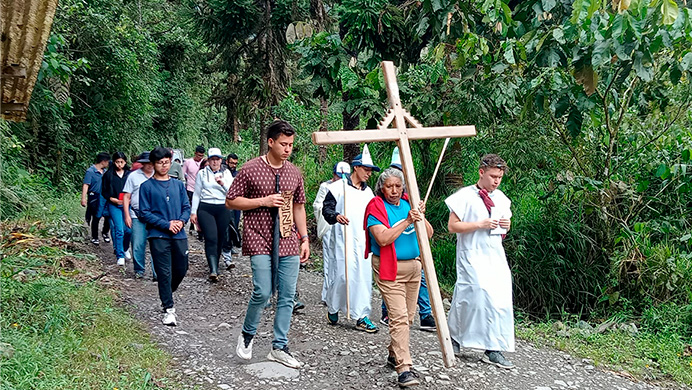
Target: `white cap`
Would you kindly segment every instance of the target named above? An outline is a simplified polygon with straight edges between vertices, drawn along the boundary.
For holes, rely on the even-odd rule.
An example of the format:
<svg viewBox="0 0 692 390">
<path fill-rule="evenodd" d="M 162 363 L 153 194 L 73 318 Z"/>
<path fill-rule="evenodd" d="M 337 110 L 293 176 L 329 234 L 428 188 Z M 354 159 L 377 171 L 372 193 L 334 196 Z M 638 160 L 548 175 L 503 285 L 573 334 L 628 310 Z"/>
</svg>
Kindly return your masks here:
<svg viewBox="0 0 692 390">
<path fill-rule="evenodd" d="M 351 169 L 349 164 L 343 161 L 340 161 L 342 162 L 337 163 L 334 168 L 334 174 L 343 174 L 341 173 L 349 174 L 351 173 Z"/>
<path fill-rule="evenodd" d="M 221 154 L 221 150 L 218 148 L 210 148 L 208 151 L 208 158 L 215 157 L 222 158 L 222 160 L 224 156 Z"/>
</svg>

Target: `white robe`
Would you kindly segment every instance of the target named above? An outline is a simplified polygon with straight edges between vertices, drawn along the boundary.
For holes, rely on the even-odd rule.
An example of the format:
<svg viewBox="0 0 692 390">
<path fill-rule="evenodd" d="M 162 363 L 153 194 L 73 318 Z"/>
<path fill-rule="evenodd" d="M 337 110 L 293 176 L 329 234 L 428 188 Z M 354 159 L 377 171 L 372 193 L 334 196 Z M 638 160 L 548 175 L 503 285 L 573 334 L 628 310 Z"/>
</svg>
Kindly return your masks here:
<svg viewBox="0 0 692 390">
<path fill-rule="evenodd" d="M 506 258 L 501 235 L 491 235 L 488 229 L 480 229 L 471 233 L 457 234 L 456 268 L 457 276 L 448 322 L 451 338 L 463 347 L 477 349 L 514 352 L 515 346 L 511 274 Z M 489 217 L 488 211 L 480 197 L 478 188 L 473 185 L 461 189 L 445 200 L 448 207 L 462 222 L 475 222 Z M 503 218 L 511 218 L 510 208 L 511 202 L 500 190 L 496 190 L 489 194 L 497 209 L 502 211 Z"/>
<path fill-rule="evenodd" d="M 322 240 L 323 252 L 324 254 L 327 247 L 329 249 L 330 230 L 331 232 L 330 226 L 326 221 L 322 214 L 323 204 L 325 198 L 328 192 L 328 185 L 333 182 L 331 180 L 321 183 L 314 202 L 313 205 L 313 211 L 317 221 L 317 236 Z M 326 299 L 329 273 L 329 262 L 327 256 L 323 256 L 323 270 L 324 278 L 321 296 L 321 300 L 326 303 Z"/>
<path fill-rule="evenodd" d="M 346 203 L 347 211 L 344 213 L 344 185 L 341 179 L 329 185 L 329 190 L 337 201 L 336 208 L 337 213 L 345 215 L 349 220 L 349 225 L 334 224 L 325 236 L 329 235 L 328 247 L 324 247 L 324 260 L 329 262 L 329 274 L 326 280 L 327 284 L 326 304 L 330 313 L 335 313 L 339 311 L 346 314 L 346 295 L 344 235 L 344 226 L 347 230 L 348 268 L 350 304 L 350 314 L 352 319 L 359 319 L 370 314 L 371 307 L 372 279 L 371 256 L 365 257 L 365 230 L 363 229 L 365 208 L 374 195 L 371 189 L 358 190 L 348 184 L 346 188 Z"/>
</svg>

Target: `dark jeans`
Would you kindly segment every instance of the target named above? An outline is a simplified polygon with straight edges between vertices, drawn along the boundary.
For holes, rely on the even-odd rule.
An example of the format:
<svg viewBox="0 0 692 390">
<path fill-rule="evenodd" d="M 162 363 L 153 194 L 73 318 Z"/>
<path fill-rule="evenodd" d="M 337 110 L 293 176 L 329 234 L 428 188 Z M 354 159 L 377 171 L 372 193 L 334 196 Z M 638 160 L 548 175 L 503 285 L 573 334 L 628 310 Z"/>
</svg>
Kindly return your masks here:
<svg viewBox="0 0 692 390">
<path fill-rule="evenodd" d="M 231 215 L 231 219 L 229 224 L 226 229 L 225 243 L 223 247 L 223 251 L 231 251 L 234 246 L 240 247 L 242 246 L 239 228 L 240 210 L 230 210 Z"/>
<path fill-rule="evenodd" d="M 151 252 L 157 277 L 159 294 L 164 309 L 172 308 L 174 305 L 172 293 L 175 292 L 185 276 L 188 269 L 188 243 L 186 239 L 149 238 L 150 252 Z"/>
<path fill-rule="evenodd" d="M 91 193 L 88 196 L 88 200 L 86 209 L 85 218 L 87 224 L 90 224 L 92 239 L 98 239 L 98 229 L 101 216 L 101 194 Z M 110 222 L 108 217 L 104 215 L 104 222 L 102 230 L 102 234 L 105 235 L 109 233 L 110 229 Z"/>
<path fill-rule="evenodd" d="M 194 193 L 193 191 L 186 190 L 189 200 L 190 205 L 192 205 L 192 201 Z M 196 229 L 195 224 L 190 222 L 190 230 L 191 232 L 195 230 Z"/>
<path fill-rule="evenodd" d="M 206 256 L 209 262 L 210 257 L 218 261 L 221 251 L 226 239 L 226 231 L 231 219 L 231 215 L 230 210 L 226 209 L 225 204 L 211 204 L 200 202 L 197 213 L 198 223 L 204 237 L 205 251 Z"/>
</svg>

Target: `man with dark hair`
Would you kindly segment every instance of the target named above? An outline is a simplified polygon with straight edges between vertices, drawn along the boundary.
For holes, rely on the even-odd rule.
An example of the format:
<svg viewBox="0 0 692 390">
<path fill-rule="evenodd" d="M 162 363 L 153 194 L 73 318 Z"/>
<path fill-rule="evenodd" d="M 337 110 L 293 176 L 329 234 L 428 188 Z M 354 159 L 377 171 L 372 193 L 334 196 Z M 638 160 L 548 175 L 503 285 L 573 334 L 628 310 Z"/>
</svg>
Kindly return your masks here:
<svg viewBox="0 0 692 390">
<path fill-rule="evenodd" d="M 202 145 L 196 146 L 194 156 L 184 161 L 182 169 L 187 193 L 189 203 L 191 204 L 196 182 L 196 177 L 201 167 L 202 160 L 204 159 L 206 150 Z M 191 224 L 190 229 L 191 233 L 195 229 L 195 225 Z"/>
<path fill-rule="evenodd" d="M 291 125 L 284 121 L 276 120 L 267 129 L 269 153 L 246 162 L 228 191 L 226 203 L 227 208 L 244 210 L 243 255 L 249 255 L 253 272 L 254 291 L 248 305 L 242 331 L 238 338 L 237 355 L 244 359 L 251 359 L 254 338 L 265 305 L 274 292 L 278 293 L 274 323 L 274 337 L 268 359 L 298 369 L 302 364 L 290 354 L 287 345 L 300 263 L 307 262 L 309 255 L 309 244 L 307 232 L 304 189 L 302 175 L 294 165 L 287 161 L 292 152 L 295 131 Z"/>
<path fill-rule="evenodd" d="M 448 224 L 449 231 L 457 234 L 457 277 L 448 321 L 451 339 L 456 353 L 461 347 L 486 350 L 481 361 L 503 368 L 510 369 L 515 367 L 501 352 L 514 352 L 515 346 L 511 272 L 508 265 L 502 243 L 504 236 L 510 228 L 511 202 L 498 187 L 507 168 L 505 161 L 495 154 L 487 154 L 481 158 L 479 170 L 479 179 L 477 183 L 460 189 L 445 200 L 450 212 Z"/>
<path fill-rule="evenodd" d="M 341 181 L 330 184 L 323 204 L 322 215 L 331 227 L 329 246 L 322 251 L 330 272 L 326 295 L 327 317 L 330 324 L 335 325 L 338 321 L 340 311 L 357 320 L 355 329 L 369 333 L 377 332 L 378 328 L 370 321 L 372 286 L 372 259 L 363 255 L 366 251 L 366 233 L 363 228 L 365 209 L 374 195 L 367 182 L 373 171 L 380 172 L 380 167 L 375 167 L 366 144 L 362 154 L 357 155 L 352 162 L 352 174 Z"/>
<path fill-rule="evenodd" d="M 235 153 L 230 153 L 222 164 L 222 169 L 229 169 L 234 177 L 237 175 L 237 171 L 238 157 Z"/>
<path fill-rule="evenodd" d="M 142 183 L 140 187 L 140 219 L 147 224 L 147 230 L 150 248 L 158 281 L 159 294 L 165 314 L 162 321 L 164 325 L 175 326 L 177 321 L 172 294 L 178 287 L 182 281 L 188 269 L 188 243 L 184 227 L 189 219 L 191 208 L 182 181 L 171 179 L 168 174 L 170 167 L 172 155 L 168 149 L 158 147 L 150 152 L 149 158 L 154 167 L 154 173 L 153 178 Z"/>
<path fill-rule="evenodd" d="M 134 260 L 133 265 L 136 279 L 142 279 L 144 275 L 146 259 L 146 247 L 147 235 L 146 224 L 139 219 L 139 196 L 141 184 L 150 179 L 154 173 L 154 168 L 149 158 L 150 152 L 146 151 L 140 154 L 135 160 L 142 166 L 129 175 L 124 187 L 123 208 L 125 223 L 132 231 L 131 244 L 133 251 L 132 255 Z M 152 258 L 151 262 L 152 268 L 152 280 L 157 281 Z"/>
<path fill-rule="evenodd" d="M 91 228 L 91 242 L 95 245 L 99 245 L 98 232 L 98 228 L 101 217 L 102 210 L 102 205 L 105 205 L 105 199 L 101 203 L 101 191 L 103 175 L 110 162 L 110 155 L 105 152 L 100 152 L 95 159 L 95 164 L 88 168 L 85 174 L 83 182 L 81 201 L 81 206 L 86 208 L 85 219 Z M 102 235 L 105 242 L 109 242 L 111 240 L 108 235 L 110 228 L 108 217 L 104 217 L 104 222 L 102 230 Z"/>
</svg>

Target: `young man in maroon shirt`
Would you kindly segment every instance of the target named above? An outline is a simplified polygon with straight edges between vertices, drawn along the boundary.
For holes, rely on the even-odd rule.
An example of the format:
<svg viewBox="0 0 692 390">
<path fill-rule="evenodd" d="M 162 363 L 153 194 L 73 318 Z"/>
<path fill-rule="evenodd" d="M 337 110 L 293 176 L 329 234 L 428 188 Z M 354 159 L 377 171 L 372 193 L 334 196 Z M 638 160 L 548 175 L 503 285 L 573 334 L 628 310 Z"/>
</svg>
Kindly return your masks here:
<svg viewBox="0 0 692 390">
<path fill-rule="evenodd" d="M 270 125 L 267 132 L 268 153 L 245 163 L 233 182 L 227 194 L 226 207 L 243 211 L 244 224 L 243 239 L 243 254 L 250 256 L 253 275 L 254 290 L 248 305 L 241 335 L 239 335 L 236 352 L 239 357 L 250 360 L 252 356 L 253 341 L 264 307 L 275 290 L 278 294 L 274 326 L 274 337 L 268 359 L 298 369 L 302 364 L 290 354 L 287 344 L 300 263 L 307 262 L 309 255 L 309 244 L 306 225 L 305 196 L 302 176 L 299 170 L 287 160 L 291 154 L 296 130 L 288 123 L 277 119 Z"/>
</svg>

